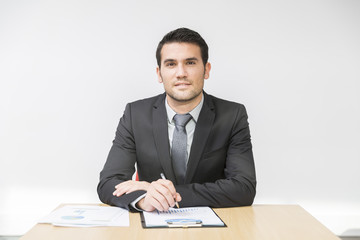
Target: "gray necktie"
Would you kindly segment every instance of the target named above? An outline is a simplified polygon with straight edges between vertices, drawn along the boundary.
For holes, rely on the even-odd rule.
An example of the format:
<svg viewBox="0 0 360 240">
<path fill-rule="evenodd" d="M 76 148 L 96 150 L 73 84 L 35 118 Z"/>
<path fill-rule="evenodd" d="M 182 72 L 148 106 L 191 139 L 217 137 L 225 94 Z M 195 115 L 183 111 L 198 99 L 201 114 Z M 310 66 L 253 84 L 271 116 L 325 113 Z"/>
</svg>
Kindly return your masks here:
<svg viewBox="0 0 360 240">
<path fill-rule="evenodd" d="M 175 124 L 175 128 L 173 134 L 172 147 L 171 152 L 173 168 L 176 176 L 177 181 L 179 184 L 183 184 L 185 180 L 185 177 L 187 165 L 187 135 L 185 127 L 190 120 L 192 118 L 190 114 L 175 114 L 174 118 Z"/>
</svg>

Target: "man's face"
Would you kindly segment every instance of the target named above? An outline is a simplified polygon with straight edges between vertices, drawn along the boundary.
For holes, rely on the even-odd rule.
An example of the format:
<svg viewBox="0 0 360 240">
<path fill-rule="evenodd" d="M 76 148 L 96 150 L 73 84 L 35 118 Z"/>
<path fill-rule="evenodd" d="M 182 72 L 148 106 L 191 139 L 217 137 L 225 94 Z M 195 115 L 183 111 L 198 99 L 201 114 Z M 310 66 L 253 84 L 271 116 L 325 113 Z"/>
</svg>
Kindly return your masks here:
<svg viewBox="0 0 360 240">
<path fill-rule="evenodd" d="M 174 43 L 164 44 L 164 45 L 161 51 L 161 68 L 157 68 L 158 81 L 164 85 L 165 92 L 170 99 L 168 100 L 174 101 L 178 103 L 183 102 L 183 103 L 195 101 L 200 101 L 204 83 L 204 79 L 208 79 L 211 66 L 210 63 L 206 63 L 205 68 L 202 60 L 200 47 L 194 44 L 188 43 L 178 43 Z"/>
</svg>

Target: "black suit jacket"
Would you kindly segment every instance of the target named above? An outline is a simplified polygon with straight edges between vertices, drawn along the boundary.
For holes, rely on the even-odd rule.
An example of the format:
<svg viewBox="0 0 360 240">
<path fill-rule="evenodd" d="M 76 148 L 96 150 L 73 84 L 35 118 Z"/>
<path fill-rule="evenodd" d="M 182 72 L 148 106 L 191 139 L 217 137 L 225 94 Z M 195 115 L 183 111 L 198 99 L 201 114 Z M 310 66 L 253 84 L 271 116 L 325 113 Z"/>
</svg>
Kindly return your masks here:
<svg viewBox="0 0 360 240">
<path fill-rule="evenodd" d="M 225 207 L 251 205 L 255 196 L 256 182 L 255 170 L 250 135 L 245 107 L 240 104 L 223 100 L 204 93 L 204 102 L 196 126 L 188 162 L 185 184 L 177 184 L 171 161 L 166 109 L 165 104 L 165 93 L 160 95 L 128 104 L 117 128 L 116 136 L 103 169 L 100 174 L 100 181 L 98 185 L 98 193 L 102 202 L 132 210 L 129 204 L 145 191 L 137 191 L 118 197 L 112 195 L 116 185 L 131 178 L 135 170 L 134 166 L 137 162 L 139 179 L 148 182 L 157 181 L 160 177 L 160 173 L 164 173 L 167 178 L 173 182 L 178 193 L 182 196 L 182 201 L 178 203 L 181 207 L 198 206 Z"/>
</svg>

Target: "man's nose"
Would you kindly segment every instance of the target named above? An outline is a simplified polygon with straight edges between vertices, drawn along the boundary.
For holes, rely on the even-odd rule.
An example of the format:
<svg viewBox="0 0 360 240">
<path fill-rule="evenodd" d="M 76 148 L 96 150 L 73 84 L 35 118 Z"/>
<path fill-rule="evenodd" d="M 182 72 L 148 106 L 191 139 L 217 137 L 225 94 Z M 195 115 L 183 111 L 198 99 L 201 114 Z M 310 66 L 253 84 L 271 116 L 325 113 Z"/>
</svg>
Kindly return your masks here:
<svg viewBox="0 0 360 240">
<path fill-rule="evenodd" d="M 177 67 L 176 72 L 176 77 L 178 78 L 182 78 L 187 77 L 187 72 L 185 66 L 183 64 L 179 64 Z"/>
</svg>

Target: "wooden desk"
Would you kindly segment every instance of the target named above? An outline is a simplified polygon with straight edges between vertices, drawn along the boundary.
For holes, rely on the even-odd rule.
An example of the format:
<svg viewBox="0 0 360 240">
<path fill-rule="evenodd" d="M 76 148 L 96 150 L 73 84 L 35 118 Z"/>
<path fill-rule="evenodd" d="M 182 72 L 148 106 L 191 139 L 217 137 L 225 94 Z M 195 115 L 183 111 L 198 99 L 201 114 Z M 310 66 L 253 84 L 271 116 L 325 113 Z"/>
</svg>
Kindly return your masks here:
<svg viewBox="0 0 360 240">
<path fill-rule="evenodd" d="M 230 240 L 234 239 L 245 240 L 302 240 L 340 240 L 338 238 L 313 217 L 302 208 L 296 205 L 256 205 L 249 207 L 245 207 L 213 209 L 229 227 L 223 228 L 202 228 L 180 229 L 143 229 L 141 225 L 139 213 L 130 213 L 130 227 L 106 227 L 84 228 L 77 228 L 55 227 L 49 224 L 37 224 L 27 233 L 20 240 L 62 240 L 83 239 L 90 240 L 94 239 L 105 240 L 116 240 L 141 239 L 158 240 L 162 239 L 167 240 L 178 240 L 182 239 L 191 240 L 203 240 L 219 239 Z"/>
</svg>

